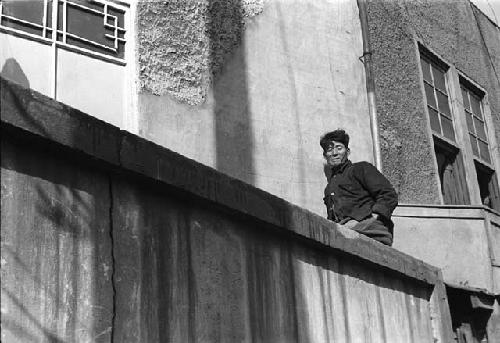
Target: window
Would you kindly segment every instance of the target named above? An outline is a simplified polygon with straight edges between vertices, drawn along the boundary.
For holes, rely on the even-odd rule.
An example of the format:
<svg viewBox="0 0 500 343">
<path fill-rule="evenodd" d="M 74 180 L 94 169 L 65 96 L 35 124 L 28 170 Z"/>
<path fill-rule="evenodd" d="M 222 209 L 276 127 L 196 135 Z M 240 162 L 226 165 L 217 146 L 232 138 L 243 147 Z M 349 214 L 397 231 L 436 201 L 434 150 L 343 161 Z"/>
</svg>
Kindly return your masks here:
<svg viewBox="0 0 500 343">
<path fill-rule="evenodd" d="M 453 122 L 449 103 L 449 99 L 446 86 L 445 69 L 429 59 L 424 55 L 421 56 L 421 64 L 425 91 L 427 102 L 427 107 L 432 131 L 439 136 L 455 141 L 455 134 L 453 126 Z"/>
<path fill-rule="evenodd" d="M 459 149 L 436 137 L 434 139 L 434 148 L 438 167 L 438 171 L 441 184 L 441 193 L 445 204 L 470 204 L 469 192 L 468 192 L 463 162 Z"/>
<path fill-rule="evenodd" d="M 496 177 L 494 170 L 491 169 L 480 163 L 475 160 L 475 165 L 481 200 L 484 205 L 489 207 L 500 211 L 500 194 Z"/>
<path fill-rule="evenodd" d="M 454 126 L 450 103 L 446 78 L 447 67 L 428 52 L 422 49 L 420 57 L 425 95 L 429 120 L 434 142 L 434 150 L 437 164 L 443 202 L 446 204 L 470 204 L 470 200 L 462 155 L 458 146 Z"/>
<path fill-rule="evenodd" d="M 114 57 L 119 60 L 124 60 L 125 42 L 125 12 L 126 8 L 108 0 L 36 0 L 32 1 L 4 0 L 0 3 L 0 27 L 23 33 L 40 37 L 49 41 L 55 41 L 58 46 L 65 46 L 97 54 Z M 56 38 L 53 32 L 57 33 Z"/>
<path fill-rule="evenodd" d="M 131 41 L 133 28 L 130 8 L 131 0 L 0 0 L 0 67 L 3 76 L 98 118 L 121 128 L 128 128 L 135 131 L 136 119 L 132 110 L 131 89 L 135 87 L 132 80 L 134 64 L 127 64 L 127 60 L 133 60 Z"/>
<path fill-rule="evenodd" d="M 500 203 L 499 192 L 496 174 L 492 165 L 492 161 L 487 133 L 487 126 L 485 122 L 483 106 L 483 101 L 484 94 L 465 79 L 461 77 L 460 82 L 464 113 L 467 125 L 467 130 L 472 150 L 480 196 L 482 204 L 500 211 Z"/>
<path fill-rule="evenodd" d="M 500 193 L 498 184 L 498 176 L 494 166 L 498 164 L 497 157 L 491 152 L 491 146 L 495 145 L 494 137 L 488 135 L 489 109 L 484 100 L 486 93 L 472 81 L 436 56 L 423 46 L 419 45 L 422 76 L 422 94 L 425 99 L 439 177 L 442 200 L 444 204 L 482 204 L 496 210 L 500 211 Z M 473 177 L 474 173 L 478 178 Z"/>
<path fill-rule="evenodd" d="M 464 110 L 472 149 L 474 156 L 489 164 L 491 161 L 489 150 L 486 127 L 483 115 L 482 107 L 481 103 L 482 97 L 478 95 L 466 87 L 462 81 L 461 88 Z"/>
</svg>

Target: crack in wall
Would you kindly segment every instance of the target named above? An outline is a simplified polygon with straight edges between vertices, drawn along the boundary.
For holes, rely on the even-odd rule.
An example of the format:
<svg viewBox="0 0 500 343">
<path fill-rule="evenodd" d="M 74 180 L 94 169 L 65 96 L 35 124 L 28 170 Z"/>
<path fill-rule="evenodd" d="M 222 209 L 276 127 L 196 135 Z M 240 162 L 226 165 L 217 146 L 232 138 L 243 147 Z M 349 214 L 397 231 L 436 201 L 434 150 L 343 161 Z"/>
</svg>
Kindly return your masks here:
<svg viewBox="0 0 500 343">
<path fill-rule="evenodd" d="M 112 299 L 112 312 L 111 323 L 110 342 L 114 342 L 114 336 L 116 324 L 116 310 L 117 306 L 116 285 L 116 259 L 114 247 L 114 228 L 113 221 L 114 216 L 113 185 L 112 176 L 108 174 L 109 190 L 109 221 L 110 249 L 112 270 L 111 275 Z"/>
</svg>

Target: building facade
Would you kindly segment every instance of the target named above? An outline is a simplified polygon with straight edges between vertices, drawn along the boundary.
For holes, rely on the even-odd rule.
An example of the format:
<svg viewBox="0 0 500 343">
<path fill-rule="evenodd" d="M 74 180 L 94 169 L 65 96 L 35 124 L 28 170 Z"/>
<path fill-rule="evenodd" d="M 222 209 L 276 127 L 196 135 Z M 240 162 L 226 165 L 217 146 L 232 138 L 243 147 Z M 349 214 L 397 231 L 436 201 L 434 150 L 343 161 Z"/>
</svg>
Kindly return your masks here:
<svg viewBox="0 0 500 343">
<path fill-rule="evenodd" d="M 374 79 L 376 84 L 377 104 L 384 172 L 399 190 L 401 206 L 396 210 L 395 220 L 396 226 L 395 247 L 441 268 L 453 297 L 450 304 L 458 341 L 479 341 L 488 335 L 489 340 L 498 339 L 498 307 L 494 311 L 495 295 L 498 303 L 499 281 L 499 192 L 498 185 L 500 118 L 500 86 L 499 75 L 500 29 L 468 1 L 452 2 L 439 2 L 413 1 L 409 2 L 369 2 L 368 7 Z M 473 298 L 481 295 L 490 299 L 481 307 Z M 483 318 L 474 322 L 473 318 Z"/>
<path fill-rule="evenodd" d="M 500 341 L 499 299 L 500 289 L 500 150 L 500 29 L 468 1 L 447 2 L 421 1 L 266 1 L 262 0 L 192 1 L 129 1 L 109 0 L 7 1 L 0 2 L 1 76 L 35 90 L 93 116 L 324 217 L 322 195 L 326 180 L 319 135 L 340 127 L 352 134 L 352 161 L 366 160 L 377 165 L 392 182 L 401 200 L 395 215 L 395 248 L 441 268 L 447 285 L 454 335 L 459 342 Z"/>
</svg>

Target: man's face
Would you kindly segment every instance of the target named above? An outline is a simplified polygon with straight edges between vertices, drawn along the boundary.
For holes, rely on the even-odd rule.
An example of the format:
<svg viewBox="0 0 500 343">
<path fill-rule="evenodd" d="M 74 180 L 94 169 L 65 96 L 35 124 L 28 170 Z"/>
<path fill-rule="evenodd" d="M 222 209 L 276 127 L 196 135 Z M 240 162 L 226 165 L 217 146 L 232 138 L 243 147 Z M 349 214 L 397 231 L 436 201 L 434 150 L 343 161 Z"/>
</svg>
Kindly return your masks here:
<svg viewBox="0 0 500 343">
<path fill-rule="evenodd" d="M 348 156 L 349 149 L 345 147 L 343 143 L 335 141 L 331 141 L 324 151 L 323 154 L 327 162 L 330 167 L 336 167 L 340 165 L 347 160 Z"/>
</svg>

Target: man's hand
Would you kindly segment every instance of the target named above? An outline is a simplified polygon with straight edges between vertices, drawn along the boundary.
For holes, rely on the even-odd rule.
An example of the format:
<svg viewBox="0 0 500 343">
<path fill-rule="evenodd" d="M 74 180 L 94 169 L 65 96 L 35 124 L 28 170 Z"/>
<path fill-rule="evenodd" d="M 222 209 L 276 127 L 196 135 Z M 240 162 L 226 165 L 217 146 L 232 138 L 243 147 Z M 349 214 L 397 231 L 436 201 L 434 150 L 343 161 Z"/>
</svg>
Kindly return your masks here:
<svg viewBox="0 0 500 343">
<path fill-rule="evenodd" d="M 379 215 L 380 214 L 376 213 L 372 212 L 371 216 L 376 220 L 380 220 Z"/>
<path fill-rule="evenodd" d="M 343 227 L 341 228 L 351 229 L 360 222 L 356 221 L 358 220 L 351 219 L 344 224 L 339 224 L 339 226 Z"/>
</svg>

